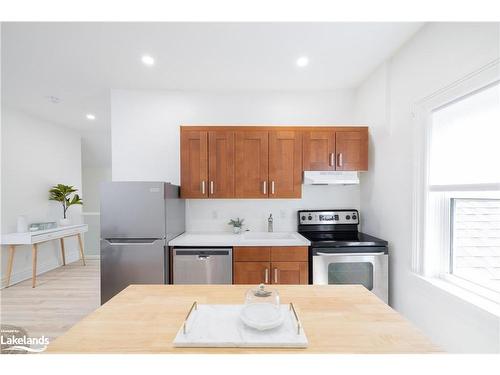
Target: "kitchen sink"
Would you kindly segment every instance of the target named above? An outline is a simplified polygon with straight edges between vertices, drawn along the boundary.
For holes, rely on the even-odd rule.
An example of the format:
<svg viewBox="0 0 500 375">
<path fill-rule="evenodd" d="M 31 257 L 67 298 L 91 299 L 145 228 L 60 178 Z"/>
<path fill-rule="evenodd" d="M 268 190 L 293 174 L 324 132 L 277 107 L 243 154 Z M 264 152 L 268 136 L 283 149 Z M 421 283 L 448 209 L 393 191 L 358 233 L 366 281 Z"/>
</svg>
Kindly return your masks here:
<svg viewBox="0 0 500 375">
<path fill-rule="evenodd" d="M 290 240 L 297 239 L 297 237 L 294 233 L 284 232 L 247 232 L 243 234 L 243 236 L 245 240 Z"/>
</svg>

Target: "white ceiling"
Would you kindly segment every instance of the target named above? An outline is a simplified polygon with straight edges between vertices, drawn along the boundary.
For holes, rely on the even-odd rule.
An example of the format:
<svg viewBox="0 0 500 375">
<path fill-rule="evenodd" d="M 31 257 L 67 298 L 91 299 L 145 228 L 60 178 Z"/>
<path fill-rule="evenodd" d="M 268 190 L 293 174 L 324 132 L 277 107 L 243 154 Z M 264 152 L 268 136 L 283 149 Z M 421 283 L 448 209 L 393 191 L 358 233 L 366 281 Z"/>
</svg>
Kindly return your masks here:
<svg viewBox="0 0 500 375">
<path fill-rule="evenodd" d="M 325 90 L 356 87 L 381 63 L 390 56 L 421 27 L 422 23 L 2 23 L 2 100 L 8 105 L 28 112 L 41 118 L 74 128 L 82 132 L 84 140 L 84 164 L 110 164 L 109 150 L 100 149 L 109 137 L 109 92 L 110 88 L 133 89 L 197 90 Z M 157 60 L 153 67 L 144 66 L 140 59 L 142 54 L 149 54 Z M 294 62 L 302 55 L 307 55 L 311 61 L 306 68 L 298 68 Z M 61 98 L 60 104 L 53 104 L 46 98 L 51 95 Z M 85 117 L 85 113 L 94 113 L 98 119 L 90 123 Z"/>
</svg>

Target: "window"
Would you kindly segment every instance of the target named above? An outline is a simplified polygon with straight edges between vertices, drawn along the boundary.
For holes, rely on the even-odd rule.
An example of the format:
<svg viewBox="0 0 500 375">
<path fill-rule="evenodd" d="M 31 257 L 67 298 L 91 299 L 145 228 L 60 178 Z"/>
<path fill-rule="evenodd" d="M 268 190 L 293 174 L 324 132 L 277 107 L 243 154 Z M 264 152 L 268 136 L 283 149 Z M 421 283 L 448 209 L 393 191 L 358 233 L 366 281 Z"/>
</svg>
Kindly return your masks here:
<svg viewBox="0 0 500 375">
<path fill-rule="evenodd" d="M 431 121 L 430 164 L 429 182 L 430 186 L 494 183 L 500 182 L 500 84 L 496 83 L 488 87 L 477 91 L 432 111 Z"/>
<path fill-rule="evenodd" d="M 500 199 L 486 199 L 452 198 L 452 240 L 450 264 L 450 273 L 456 276 L 494 291 L 500 291 Z"/>
<path fill-rule="evenodd" d="M 441 278 L 489 299 L 500 303 L 500 85 L 498 77 L 494 80 L 466 92 L 457 90 L 439 94 L 439 98 L 429 101 L 424 107 L 422 121 L 425 125 L 425 132 L 421 144 L 421 194 L 417 234 L 417 271 L 426 276 Z"/>
</svg>

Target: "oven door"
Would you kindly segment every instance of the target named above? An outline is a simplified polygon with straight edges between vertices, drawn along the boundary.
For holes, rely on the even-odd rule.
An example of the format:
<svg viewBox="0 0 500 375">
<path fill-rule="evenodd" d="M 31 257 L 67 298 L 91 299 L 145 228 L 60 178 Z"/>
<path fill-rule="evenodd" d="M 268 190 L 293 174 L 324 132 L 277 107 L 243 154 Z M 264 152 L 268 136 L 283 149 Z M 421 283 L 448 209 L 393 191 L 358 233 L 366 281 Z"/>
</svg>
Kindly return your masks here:
<svg viewBox="0 0 500 375">
<path fill-rule="evenodd" d="M 318 285 L 324 285 L 361 284 L 376 295 L 385 302 L 388 303 L 388 254 L 386 254 L 386 248 L 366 248 L 367 252 L 352 252 L 352 248 L 337 248 L 333 249 L 325 248 L 313 248 L 313 254 L 312 258 L 313 284 Z"/>
</svg>

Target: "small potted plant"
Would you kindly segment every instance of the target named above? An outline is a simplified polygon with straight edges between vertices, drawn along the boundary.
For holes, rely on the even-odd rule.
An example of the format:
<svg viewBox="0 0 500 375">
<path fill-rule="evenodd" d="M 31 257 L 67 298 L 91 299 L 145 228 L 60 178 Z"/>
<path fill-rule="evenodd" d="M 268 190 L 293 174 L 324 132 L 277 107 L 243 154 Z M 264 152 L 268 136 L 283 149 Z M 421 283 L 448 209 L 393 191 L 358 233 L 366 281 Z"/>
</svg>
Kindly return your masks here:
<svg viewBox="0 0 500 375">
<path fill-rule="evenodd" d="M 238 219 L 230 219 L 229 223 L 227 224 L 233 226 L 233 230 L 234 234 L 238 234 L 242 232 L 241 231 L 243 225 L 244 219 L 236 218 Z"/>
<path fill-rule="evenodd" d="M 66 215 L 69 207 L 73 205 L 82 205 L 83 202 L 77 193 L 71 197 L 72 194 L 79 191 L 72 186 L 62 184 L 58 184 L 49 189 L 49 200 L 57 201 L 62 203 L 63 209 L 63 218 L 58 221 L 61 226 L 66 226 L 70 224 L 70 222 Z"/>
</svg>

